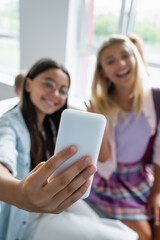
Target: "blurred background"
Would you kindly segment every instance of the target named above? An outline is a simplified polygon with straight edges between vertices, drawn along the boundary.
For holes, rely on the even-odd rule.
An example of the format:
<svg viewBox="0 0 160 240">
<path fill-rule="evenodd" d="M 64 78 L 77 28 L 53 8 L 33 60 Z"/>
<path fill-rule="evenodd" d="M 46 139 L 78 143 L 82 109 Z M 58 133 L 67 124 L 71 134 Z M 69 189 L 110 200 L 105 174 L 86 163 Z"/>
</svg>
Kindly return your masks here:
<svg viewBox="0 0 160 240">
<path fill-rule="evenodd" d="M 156 87 L 160 86 L 160 4 L 155 0 L 62 0 L 0 0 L 0 110 L 3 111 L 3 107 L 6 102 L 7 107 L 14 103 L 15 95 L 13 88 L 15 76 L 20 72 L 26 70 L 37 60 L 42 57 L 50 57 L 63 63 L 68 69 L 71 75 L 71 88 L 68 102 L 78 108 L 84 108 L 83 101 L 89 99 L 91 94 L 91 85 L 95 62 L 97 49 L 107 36 L 114 33 L 119 33 L 126 34 L 135 32 L 144 40 L 144 49 L 145 59 L 147 62 L 151 85 Z"/>
</svg>

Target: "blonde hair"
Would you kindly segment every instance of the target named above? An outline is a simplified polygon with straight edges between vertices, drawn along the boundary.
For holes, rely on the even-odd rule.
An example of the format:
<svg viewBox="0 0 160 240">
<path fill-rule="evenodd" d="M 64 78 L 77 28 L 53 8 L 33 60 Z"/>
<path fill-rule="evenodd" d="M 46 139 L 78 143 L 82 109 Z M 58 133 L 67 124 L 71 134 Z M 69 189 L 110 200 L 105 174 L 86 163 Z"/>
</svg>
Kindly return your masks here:
<svg viewBox="0 0 160 240">
<path fill-rule="evenodd" d="M 131 33 L 127 34 L 127 36 L 131 41 L 137 48 L 141 56 L 144 63 L 146 64 L 144 59 L 144 55 L 143 42 L 142 38 L 138 35 L 134 33 Z"/>
<path fill-rule="evenodd" d="M 136 46 L 140 54 L 144 64 L 146 68 L 147 74 L 149 77 L 149 74 L 147 66 L 147 62 L 145 61 L 144 52 L 144 45 L 143 40 L 140 36 L 135 33 L 130 33 L 128 34 L 127 35 L 127 36 L 132 43 Z"/>
<path fill-rule="evenodd" d="M 113 117 L 114 113 L 115 113 L 114 109 L 119 109 L 120 113 L 120 114 L 124 116 L 124 110 L 113 100 L 112 95 L 114 88 L 114 86 L 109 79 L 109 78 L 103 76 L 102 71 L 101 60 L 101 56 L 104 50 L 109 47 L 115 44 L 124 44 L 130 49 L 134 56 L 136 60 L 136 79 L 134 88 L 132 94 L 129 96 L 133 97 L 133 102 L 132 109 L 138 116 L 142 110 L 144 98 L 144 81 L 145 81 L 147 77 L 146 70 L 143 63 L 142 59 L 137 49 L 134 45 L 126 36 L 120 35 L 112 35 L 104 42 L 103 42 L 98 51 L 97 58 L 97 59 L 92 85 L 92 93 L 93 101 L 97 110 L 102 114 L 108 117 L 108 116 Z"/>
</svg>

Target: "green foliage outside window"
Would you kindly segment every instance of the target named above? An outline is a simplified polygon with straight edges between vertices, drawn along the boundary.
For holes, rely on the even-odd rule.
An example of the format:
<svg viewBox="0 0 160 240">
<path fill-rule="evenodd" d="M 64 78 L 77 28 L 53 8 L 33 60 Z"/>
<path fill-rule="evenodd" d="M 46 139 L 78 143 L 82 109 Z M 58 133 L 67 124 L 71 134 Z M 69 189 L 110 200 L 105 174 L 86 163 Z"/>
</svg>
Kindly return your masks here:
<svg viewBox="0 0 160 240">
<path fill-rule="evenodd" d="M 111 34 L 119 32 L 118 31 L 118 21 L 112 13 L 105 15 L 100 15 L 95 18 L 94 25 L 94 30 L 95 38 L 98 39 L 103 39 Z M 159 29 L 153 24 L 148 21 L 142 22 L 137 22 L 135 26 L 135 30 L 133 30 L 143 38 L 144 42 L 151 44 L 158 45 L 160 44 L 160 29 Z"/>
<path fill-rule="evenodd" d="M 135 32 L 141 36 L 143 38 L 144 42 L 148 43 L 153 44 L 155 45 L 160 43 L 160 29 L 159 29 L 151 23 L 146 21 L 147 22 L 138 22 L 135 27 Z"/>
<path fill-rule="evenodd" d="M 96 39 L 97 37 L 99 38 L 103 38 L 109 35 L 117 32 L 117 20 L 113 14 L 112 13 L 108 13 L 110 14 L 107 14 L 107 16 L 102 15 L 98 16 L 95 18 L 94 27 L 94 32 Z"/>
</svg>

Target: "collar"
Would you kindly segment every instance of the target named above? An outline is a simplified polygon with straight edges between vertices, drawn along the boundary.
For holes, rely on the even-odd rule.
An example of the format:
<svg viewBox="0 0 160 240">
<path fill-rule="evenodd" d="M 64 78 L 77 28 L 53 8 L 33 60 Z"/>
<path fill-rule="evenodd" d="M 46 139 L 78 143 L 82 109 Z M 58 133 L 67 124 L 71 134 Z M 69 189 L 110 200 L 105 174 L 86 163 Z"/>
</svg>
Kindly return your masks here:
<svg viewBox="0 0 160 240">
<path fill-rule="evenodd" d="M 156 129 L 156 114 L 155 110 L 153 97 L 152 94 L 152 90 L 151 88 L 147 88 L 146 90 L 145 88 L 144 98 L 144 102 L 143 106 L 142 111 L 144 114 L 151 128 L 152 134 L 154 134 Z M 115 115 L 114 119 L 111 120 L 110 118 L 109 123 L 114 127 L 116 126 L 118 114 L 119 111 L 117 109 Z"/>
</svg>

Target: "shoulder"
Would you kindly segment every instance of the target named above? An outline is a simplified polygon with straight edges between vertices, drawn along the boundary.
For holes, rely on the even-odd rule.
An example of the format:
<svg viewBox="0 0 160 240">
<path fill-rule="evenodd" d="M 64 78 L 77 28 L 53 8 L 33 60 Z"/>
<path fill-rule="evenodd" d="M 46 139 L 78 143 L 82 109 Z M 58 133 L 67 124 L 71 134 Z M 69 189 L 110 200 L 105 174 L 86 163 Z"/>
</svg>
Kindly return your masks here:
<svg viewBox="0 0 160 240">
<path fill-rule="evenodd" d="M 7 132 L 7 129 L 11 131 L 11 130 L 17 132 L 22 132 L 28 134 L 28 130 L 26 125 L 22 114 L 20 105 L 17 105 L 17 106 L 7 112 L 0 117 L 0 128 L 1 130 L 5 129 Z"/>
<path fill-rule="evenodd" d="M 13 126 L 16 122 L 18 122 L 24 121 L 21 111 L 20 106 L 21 105 L 17 105 L 17 106 L 13 108 L 5 113 L 0 117 L 0 123 L 7 122 L 11 122 Z"/>
<path fill-rule="evenodd" d="M 156 128 L 156 124 L 157 114 L 156 105 L 158 104 L 159 106 L 160 102 L 159 102 L 160 100 L 160 90 L 158 89 L 156 89 L 156 91 L 152 88 L 148 88 L 145 92 L 144 99 L 143 112 L 149 124 L 153 130 Z M 156 96 L 155 94 L 156 92 Z M 158 102 L 156 101 L 158 100 Z M 158 95 L 158 98 L 157 97 Z M 159 98 L 159 101 L 158 99 Z"/>
<path fill-rule="evenodd" d="M 153 92 L 152 88 L 147 88 L 144 93 L 144 98 L 143 111 L 144 113 L 150 111 L 150 109 L 153 109 L 154 107 Z"/>
<path fill-rule="evenodd" d="M 155 95 L 157 98 L 160 98 L 160 88 L 158 87 L 149 87 L 145 89 L 144 94 L 144 101 L 149 101 L 149 100 L 154 98 Z"/>
<path fill-rule="evenodd" d="M 155 108 L 155 106 L 160 104 L 160 88 L 150 88 L 146 89 L 146 90 L 144 94 L 144 102 L 143 111 L 145 112 Z"/>
</svg>

